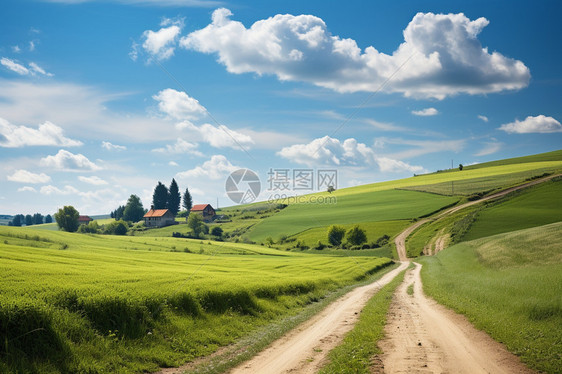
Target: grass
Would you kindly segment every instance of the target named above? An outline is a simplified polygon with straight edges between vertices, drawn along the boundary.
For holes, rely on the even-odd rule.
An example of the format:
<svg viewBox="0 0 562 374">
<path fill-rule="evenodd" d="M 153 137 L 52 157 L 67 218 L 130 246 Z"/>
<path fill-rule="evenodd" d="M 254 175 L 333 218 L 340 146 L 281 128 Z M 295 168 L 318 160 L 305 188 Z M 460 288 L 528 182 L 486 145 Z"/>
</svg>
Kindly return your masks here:
<svg viewBox="0 0 562 374">
<path fill-rule="evenodd" d="M 517 355 L 532 368 L 549 373 L 557 373 L 562 366 L 562 329 L 562 253 L 562 222 L 493 236 L 459 244 L 449 248 L 435 256 L 422 258 L 422 277 L 425 291 L 439 302 L 467 316 L 476 327 L 484 330 L 496 340 L 504 343 L 509 350 Z"/>
<path fill-rule="evenodd" d="M 511 197 L 489 205 L 486 209 L 480 210 L 476 216 L 474 221 L 464 236 L 462 240 L 471 240 L 501 233 L 539 226 L 555 222 L 562 221 L 562 179 L 558 179 L 535 186 L 524 190 Z"/>
<path fill-rule="evenodd" d="M 359 320 L 353 329 L 344 338 L 341 344 L 328 353 L 328 362 L 320 371 L 321 374 L 345 373 L 370 373 L 371 359 L 374 354 L 381 353 L 377 346 L 377 342 L 383 337 L 383 330 L 386 323 L 386 316 L 395 290 L 404 279 L 405 271 L 401 271 L 394 279 L 375 294 L 369 301 L 361 312 Z"/>
<path fill-rule="evenodd" d="M 277 319 L 296 314 L 305 306 L 342 287 L 361 281 L 391 263 L 389 259 L 361 257 L 322 257 L 283 252 L 258 246 L 168 238 L 124 237 L 88 235 L 19 228 L 0 228 L 0 344 L 0 372 L 130 372 L 153 371 L 162 366 L 178 365 L 193 358 L 206 355 Z M 183 252 L 187 248 L 203 254 Z"/>
<path fill-rule="evenodd" d="M 249 232 L 249 237 L 253 240 L 259 242 L 264 241 L 266 237 L 271 236 L 275 239 L 283 235 L 292 235 L 313 227 L 320 227 L 335 224 L 347 224 L 380 221 L 385 221 L 409 219 L 431 213 L 443 207 L 456 202 L 458 198 L 440 196 L 411 191 L 388 190 L 354 195 L 345 195 L 337 198 L 337 204 L 296 204 L 290 205 L 278 213 L 256 224 Z"/>
</svg>

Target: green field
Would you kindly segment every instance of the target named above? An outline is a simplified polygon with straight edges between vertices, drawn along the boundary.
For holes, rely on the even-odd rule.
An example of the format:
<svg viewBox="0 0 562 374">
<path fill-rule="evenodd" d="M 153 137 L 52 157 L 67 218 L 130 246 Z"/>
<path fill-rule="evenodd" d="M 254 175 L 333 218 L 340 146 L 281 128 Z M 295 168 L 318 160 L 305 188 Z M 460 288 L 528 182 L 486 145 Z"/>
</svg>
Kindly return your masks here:
<svg viewBox="0 0 562 374">
<path fill-rule="evenodd" d="M 211 353 L 219 347 L 230 343 L 273 320 L 296 313 L 305 305 L 320 299 L 329 292 L 361 280 L 392 262 L 388 259 L 361 257 L 319 257 L 275 250 L 260 246 L 168 238 L 128 237 L 76 234 L 24 228 L 0 228 L 0 337 L 0 371 L 38 372 L 138 372 L 155 370 L 162 366 L 178 365 L 186 360 Z"/>
<path fill-rule="evenodd" d="M 359 194 L 337 196 L 336 204 L 296 204 L 290 205 L 278 213 L 256 224 L 248 234 L 251 239 L 258 242 L 264 241 L 267 236 L 277 238 L 283 235 L 292 235 L 309 228 L 325 226 L 333 224 L 348 224 L 365 222 L 386 221 L 409 219 L 431 213 L 456 202 L 457 198 L 434 195 L 411 191 L 386 190 Z"/>
<path fill-rule="evenodd" d="M 562 227 L 562 222 L 493 236 L 459 244 L 449 248 L 435 256 L 421 258 L 424 291 L 440 302 L 467 316 L 476 327 L 484 330 L 518 356 L 532 368 L 550 373 L 558 373 L 562 365 L 562 329 Z"/>
</svg>

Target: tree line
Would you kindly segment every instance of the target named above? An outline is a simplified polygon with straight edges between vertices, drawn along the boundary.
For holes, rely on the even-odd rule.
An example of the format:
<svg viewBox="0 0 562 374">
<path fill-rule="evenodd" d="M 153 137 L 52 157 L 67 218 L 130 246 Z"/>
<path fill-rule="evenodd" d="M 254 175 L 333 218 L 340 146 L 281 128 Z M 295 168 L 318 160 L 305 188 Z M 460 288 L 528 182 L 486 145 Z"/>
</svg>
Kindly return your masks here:
<svg viewBox="0 0 562 374">
<path fill-rule="evenodd" d="M 45 216 L 39 213 L 35 213 L 34 215 L 26 214 L 28 215 L 19 214 L 15 215 L 12 219 L 8 224 L 10 226 L 20 226 L 24 225 L 28 226 L 46 223 L 53 223 L 53 218 L 49 213 Z"/>
</svg>

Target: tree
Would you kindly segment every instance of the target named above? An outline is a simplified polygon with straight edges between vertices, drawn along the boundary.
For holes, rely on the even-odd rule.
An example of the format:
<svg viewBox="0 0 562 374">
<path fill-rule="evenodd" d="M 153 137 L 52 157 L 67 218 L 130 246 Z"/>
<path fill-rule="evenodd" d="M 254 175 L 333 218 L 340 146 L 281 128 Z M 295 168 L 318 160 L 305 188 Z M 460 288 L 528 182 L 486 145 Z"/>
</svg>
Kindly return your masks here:
<svg viewBox="0 0 562 374">
<path fill-rule="evenodd" d="M 331 245 L 335 246 L 339 246 L 341 243 L 345 234 L 345 228 L 340 226 L 333 225 L 329 227 L 328 232 L 328 240 Z"/>
<path fill-rule="evenodd" d="M 155 188 L 154 190 L 152 204 L 155 210 L 156 209 L 165 209 L 167 208 L 168 198 L 168 191 L 167 187 L 160 182 L 158 182 L 158 184 Z"/>
<path fill-rule="evenodd" d="M 366 242 L 367 241 L 366 232 L 357 225 L 356 225 L 348 231 L 346 235 L 347 240 L 350 244 L 355 245 L 360 245 Z"/>
<path fill-rule="evenodd" d="M 69 232 L 73 232 L 77 231 L 79 225 L 78 220 L 79 216 L 79 212 L 72 206 L 65 206 L 59 210 L 54 216 L 59 228 L 65 231 Z"/>
<path fill-rule="evenodd" d="M 177 215 L 178 212 L 180 208 L 181 198 L 180 191 L 179 193 L 179 188 L 174 178 L 172 181 L 169 190 L 168 196 L 167 207 L 174 216 Z"/>
<path fill-rule="evenodd" d="M 183 195 L 183 206 L 187 211 L 188 212 L 190 211 L 193 205 L 192 198 L 188 189 L 187 187 Z"/>
<path fill-rule="evenodd" d="M 22 225 L 24 218 L 24 216 L 20 214 L 16 215 L 15 215 L 12 220 L 12 225 L 14 226 L 18 226 L 18 227 Z"/>
<path fill-rule="evenodd" d="M 335 190 L 334 186 L 330 185 L 329 185 L 327 189 L 327 192 L 331 194 L 331 193 L 335 191 Z"/>
<path fill-rule="evenodd" d="M 114 218 L 117 222 L 117 220 L 121 220 L 123 217 L 125 206 L 122 205 L 112 212 L 111 213 L 111 218 Z"/>
<path fill-rule="evenodd" d="M 39 214 L 41 213 L 37 213 L 33 215 L 33 224 L 42 224 L 43 222 L 43 215 Z"/>
<path fill-rule="evenodd" d="M 190 227 L 195 237 L 199 237 L 199 236 L 204 230 L 206 225 L 204 223 L 202 218 L 200 214 L 190 214 L 188 219 L 187 222 L 188 227 Z"/>
<path fill-rule="evenodd" d="M 45 223 L 52 223 L 53 221 L 53 219 L 51 215 L 49 213 L 45 218 Z"/>
<path fill-rule="evenodd" d="M 133 194 L 129 198 L 123 212 L 123 220 L 128 221 L 137 222 L 143 219 L 144 213 L 144 208 L 142 202 L 138 196 Z"/>
<path fill-rule="evenodd" d="M 33 221 L 33 217 L 29 214 L 25 216 L 25 222 L 26 226 L 30 226 L 34 224 Z"/>
<path fill-rule="evenodd" d="M 211 230 L 211 235 L 218 237 L 222 237 L 223 233 L 222 227 L 216 226 Z"/>
<path fill-rule="evenodd" d="M 462 171 L 463 169 L 463 165 L 461 164 L 459 164 L 459 171 Z"/>
</svg>

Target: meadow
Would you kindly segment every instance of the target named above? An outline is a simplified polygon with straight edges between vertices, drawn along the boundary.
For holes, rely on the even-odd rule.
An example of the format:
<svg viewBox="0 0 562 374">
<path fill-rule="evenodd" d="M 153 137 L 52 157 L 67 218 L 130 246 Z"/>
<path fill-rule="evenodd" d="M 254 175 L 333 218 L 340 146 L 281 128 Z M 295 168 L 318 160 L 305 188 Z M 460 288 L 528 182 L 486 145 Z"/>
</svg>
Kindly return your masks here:
<svg viewBox="0 0 562 374">
<path fill-rule="evenodd" d="M 187 360 L 210 354 L 219 347 L 229 344 L 278 319 L 298 313 L 305 306 L 316 302 L 335 290 L 364 280 L 392 263 L 390 259 L 362 257 L 320 257 L 276 250 L 254 245 L 170 238 L 126 237 L 66 233 L 28 228 L 1 228 L 0 233 L 0 289 L 0 372 L 52 372 L 85 373 L 154 371 L 160 367 L 179 365 Z"/>
<path fill-rule="evenodd" d="M 549 373 L 558 373 L 562 365 L 562 332 L 560 328 L 562 321 L 562 222 L 501 234 L 458 244 L 434 256 L 421 258 L 424 291 L 441 303 L 467 316 L 474 325 L 490 334 L 494 339 L 503 343 L 512 352 L 521 357 L 522 361 L 534 369 Z"/>
</svg>

